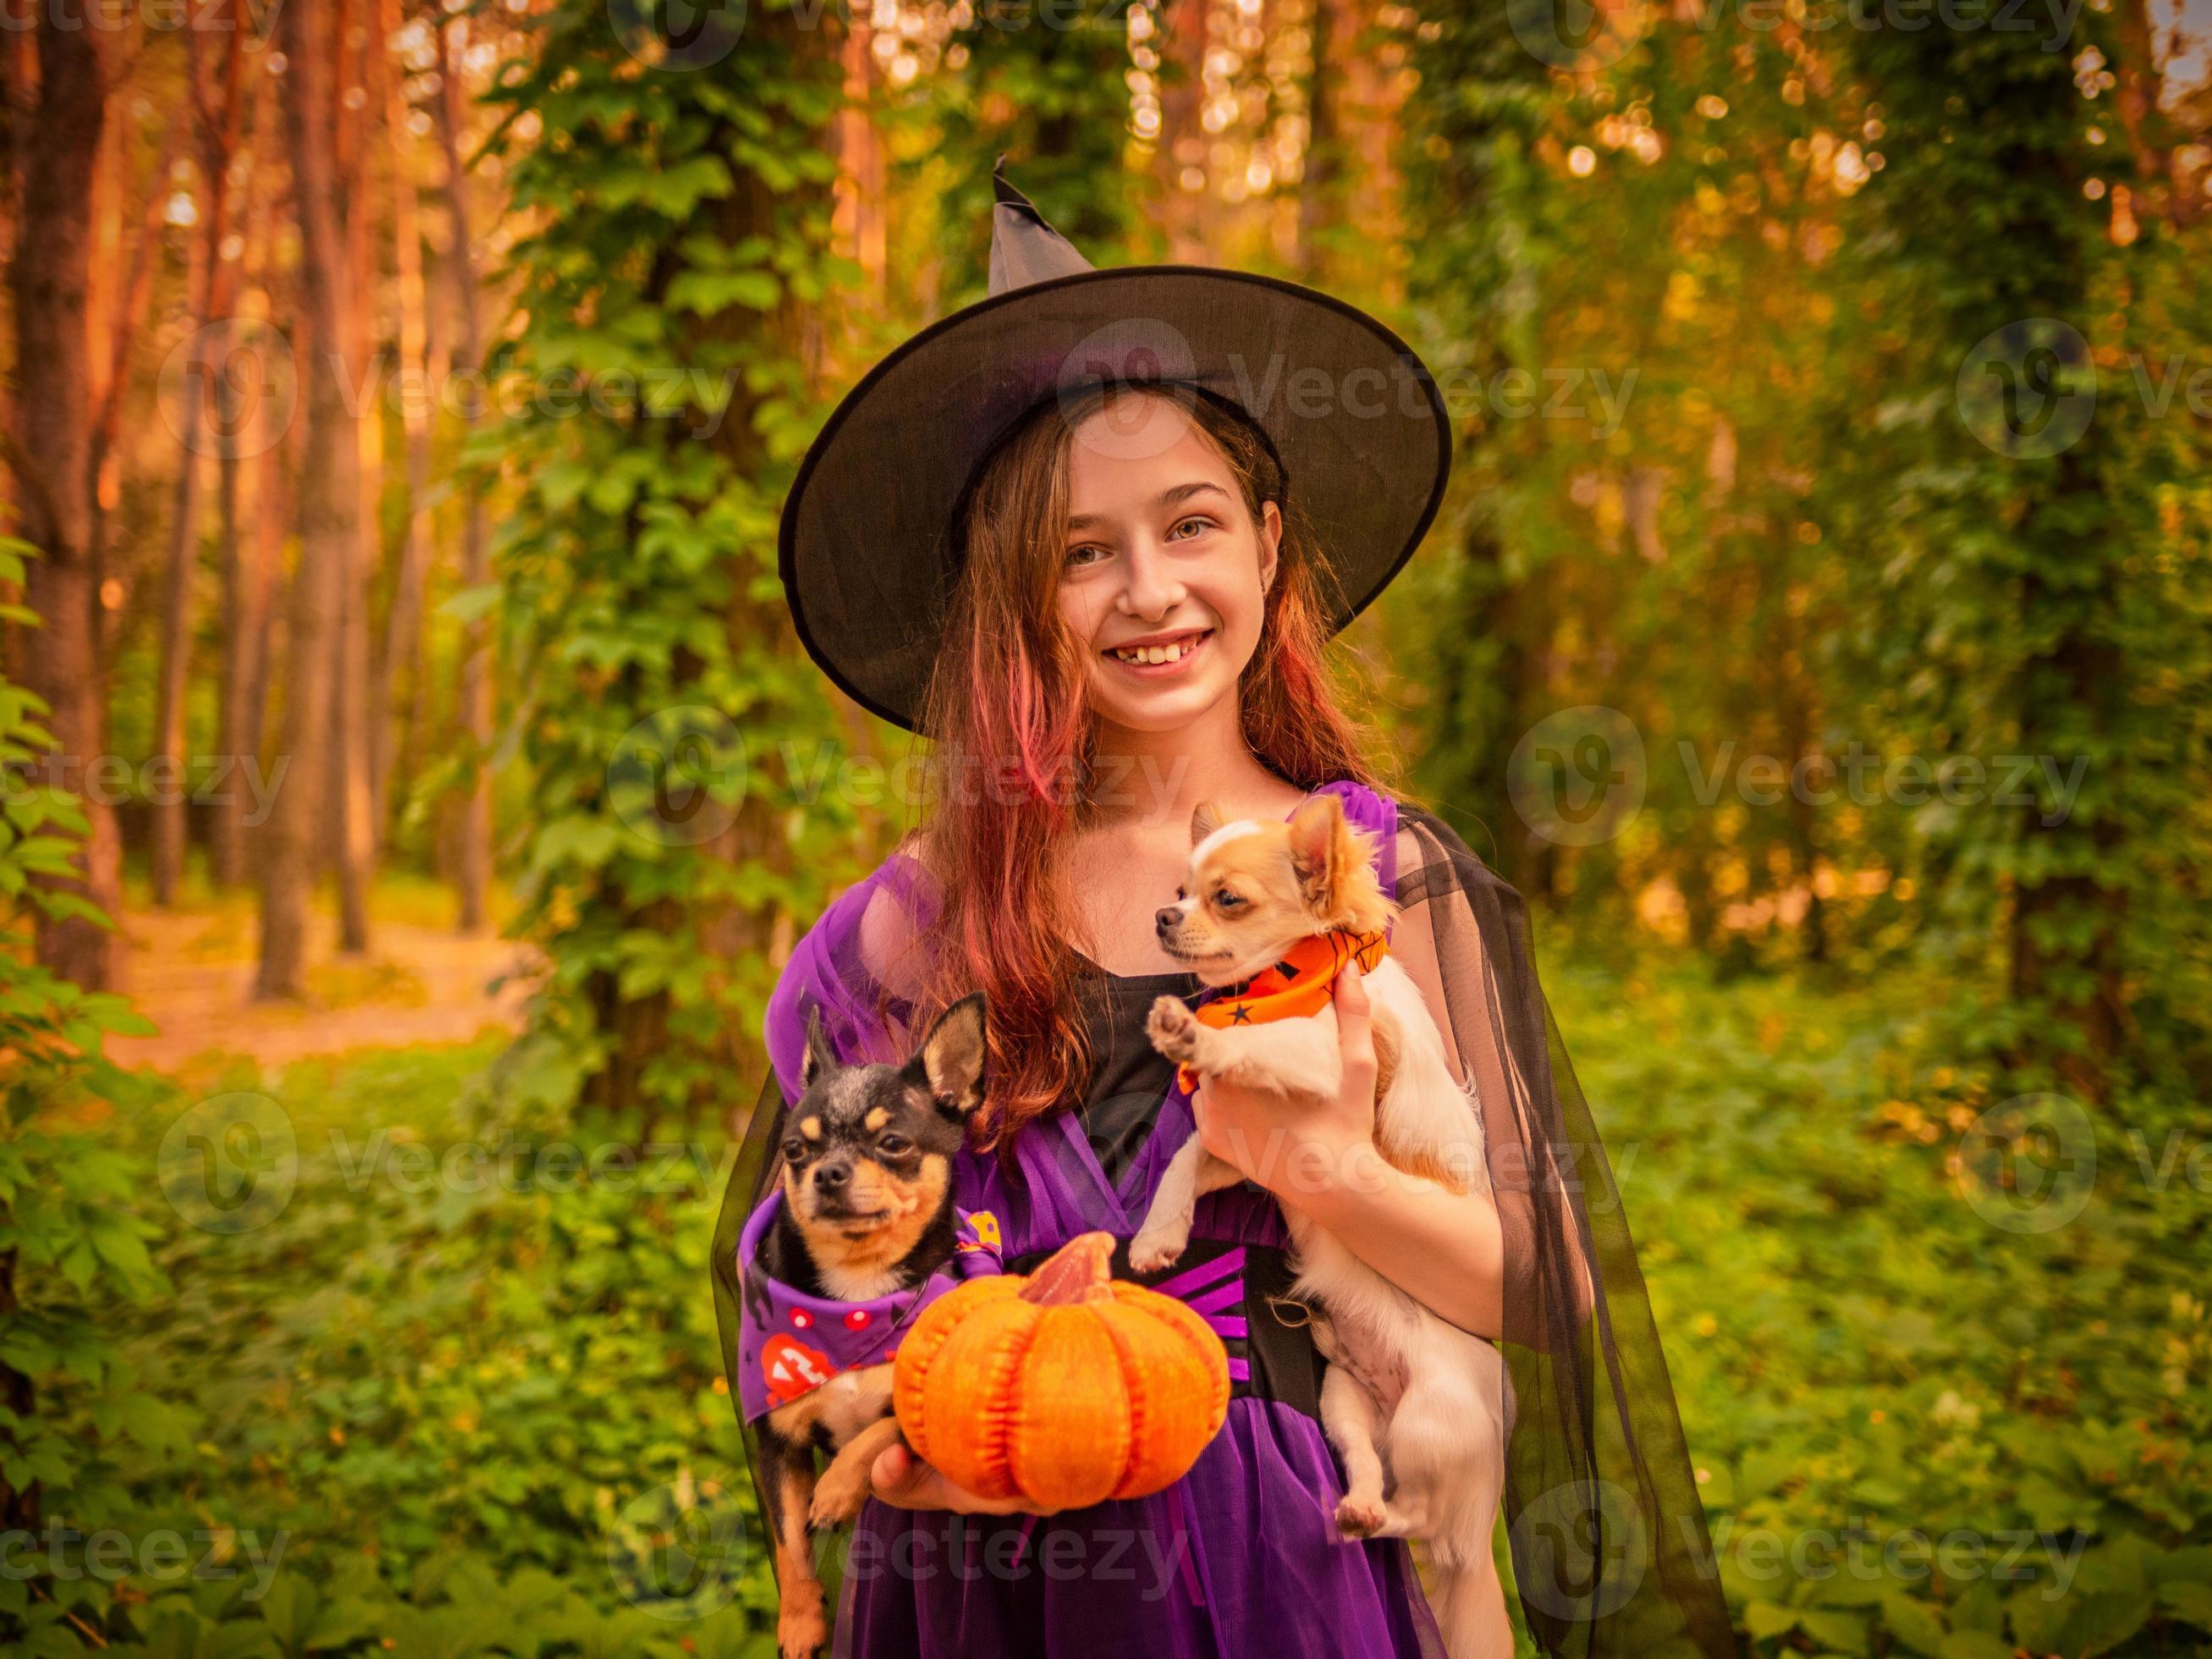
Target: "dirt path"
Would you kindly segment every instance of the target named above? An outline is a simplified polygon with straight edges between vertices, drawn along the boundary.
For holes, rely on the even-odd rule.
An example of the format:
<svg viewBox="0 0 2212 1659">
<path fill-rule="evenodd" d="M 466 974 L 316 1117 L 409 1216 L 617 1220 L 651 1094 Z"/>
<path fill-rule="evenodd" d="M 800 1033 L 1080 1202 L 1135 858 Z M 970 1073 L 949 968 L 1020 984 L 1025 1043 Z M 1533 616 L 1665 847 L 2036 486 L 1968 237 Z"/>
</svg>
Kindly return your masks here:
<svg viewBox="0 0 2212 1659">
<path fill-rule="evenodd" d="M 367 958 L 338 956 L 335 918 L 318 912 L 309 930 L 310 997 L 305 1004 L 253 1002 L 255 923 L 250 907 L 235 902 L 218 909 L 126 910 L 123 925 L 132 945 L 124 991 L 161 1030 L 155 1036 L 112 1039 L 107 1049 L 123 1065 L 171 1070 L 212 1051 L 247 1055 L 264 1065 L 281 1065 L 302 1057 L 362 1048 L 464 1042 L 490 1028 L 518 1030 L 535 959 L 520 946 L 493 936 L 463 938 L 428 916 L 376 920 Z"/>
</svg>

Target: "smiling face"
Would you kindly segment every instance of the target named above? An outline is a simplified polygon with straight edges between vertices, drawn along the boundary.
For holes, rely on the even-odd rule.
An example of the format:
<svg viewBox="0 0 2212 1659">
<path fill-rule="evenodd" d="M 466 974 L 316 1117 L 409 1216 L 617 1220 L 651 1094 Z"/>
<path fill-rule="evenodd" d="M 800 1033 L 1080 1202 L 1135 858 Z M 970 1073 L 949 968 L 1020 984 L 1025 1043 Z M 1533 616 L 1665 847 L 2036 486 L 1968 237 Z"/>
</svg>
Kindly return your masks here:
<svg viewBox="0 0 2212 1659">
<path fill-rule="evenodd" d="M 1268 588 L 1276 574 L 1282 518 L 1274 501 L 1263 502 L 1256 520 L 1227 461 L 1171 398 L 1144 393 L 1116 398 L 1081 422 L 1071 434 L 1068 455 L 1068 517 L 1058 591 L 1060 617 L 1086 656 L 1092 705 L 1101 720 L 1134 732 L 1168 732 L 1185 726 L 1224 697 L 1232 697 L 1261 636 Z"/>
</svg>

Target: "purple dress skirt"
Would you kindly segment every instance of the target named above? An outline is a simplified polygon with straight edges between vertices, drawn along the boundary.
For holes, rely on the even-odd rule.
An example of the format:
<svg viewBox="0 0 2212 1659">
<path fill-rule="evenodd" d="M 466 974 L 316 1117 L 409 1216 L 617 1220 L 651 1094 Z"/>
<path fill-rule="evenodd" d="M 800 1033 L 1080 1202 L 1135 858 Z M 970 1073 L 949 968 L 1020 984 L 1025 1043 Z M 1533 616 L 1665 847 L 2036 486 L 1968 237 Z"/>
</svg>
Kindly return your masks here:
<svg viewBox="0 0 2212 1659">
<path fill-rule="evenodd" d="M 835 1652 L 850 1658 L 1063 1656 L 1073 1659 L 1324 1659 L 1432 1654 L 1442 1650 L 1403 1540 L 1353 1542 L 1340 1538 L 1332 1519 L 1344 1476 L 1317 1418 L 1321 1364 L 1288 1291 L 1287 1237 L 1275 1200 L 1248 1182 L 1200 1200 L 1190 1250 L 1159 1273 L 1132 1275 L 1125 1253 L 1165 1163 L 1193 1128 L 1187 1097 L 1170 1093 L 1116 1186 L 1077 1113 L 1060 1113 L 1024 1131 L 1020 1184 L 1003 1181 L 995 1162 L 970 1155 L 959 1172 L 958 1203 L 993 1210 L 1006 1228 L 1008 1270 L 1023 1273 L 1069 1237 L 1099 1226 L 1118 1237 L 1114 1273 L 1178 1296 L 1209 1319 L 1231 1354 L 1231 1396 L 1224 1427 L 1183 1480 L 1158 1494 L 1036 1518 L 903 1511 L 871 1500 L 857 1521 L 847 1558 Z M 1107 981 L 1102 998 L 1120 1044 L 1142 1041 L 1144 1012 L 1173 975 Z"/>
<path fill-rule="evenodd" d="M 1115 976 L 1095 968 L 1083 987 L 1098 1061 L 1082 1104 L 1031 1123 L 1018 1134 L 1018 1175 L 1010 1180 L 994 1155 L 963 1152 L 956 1165 L 956 1203 L 999 1218 L 1007 1270 L 1024 1273 L 1072 1237 L 1099 1229 L 1117 1237 L 1113 1272 L 1177 1296 L 1206 1317 L 1231 1354 L 1231 1395 L 1224 1426 L 1185 1478 L 1158 1494 L 1038 1517 L 903 1510 L 869 1499 L 824 1576 L 839 1577 L 833 1652 L 847 1659 L 1441 1659 L 1443 1646 L 1405 1540 L 1346 1540 L 1332 1521 L 1345 1476 L 1316 1415 L 1322 1364 L 1288 1291 L 1287 1231 L 1274 1198 L 1249 1182 L 1200 1199 L 1187 1254 L 1158 1273 L 1132 1274 L 1126 1253 L 1168 1161 L 1195 1129 L 1189 1103 L 1143 1033 L 1146 1013 L 1158 994 L 1200 993 L 1191 975 Z M 841 898 L 796 954 L 769 1012 L 770 1049 L 781 1072 L 794 1073 L 805 1002 L 850 1012 L 856 964 L 836 940 L 859 933 L 855 909 Z M 1395 862 L 1395 804 L 1352 783 L 1335 783 L 1353 822 L 1377 832 L 1377 862 L 1389 891 Z M 896 880 L 923 921 L 928 914 L 915 869 L 896 859 L 861 886 Z"/>
</svg>

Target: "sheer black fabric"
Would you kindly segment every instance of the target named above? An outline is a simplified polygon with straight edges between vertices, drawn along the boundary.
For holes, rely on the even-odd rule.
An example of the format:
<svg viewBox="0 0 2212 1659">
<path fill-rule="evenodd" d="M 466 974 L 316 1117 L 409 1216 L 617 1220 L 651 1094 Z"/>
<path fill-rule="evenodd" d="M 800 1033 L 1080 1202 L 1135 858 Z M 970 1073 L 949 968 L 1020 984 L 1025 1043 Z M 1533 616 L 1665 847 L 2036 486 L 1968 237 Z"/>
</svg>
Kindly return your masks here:
<svg viewBox="0 0 2212 1659">
<path fill-rule="evenodd" d="M 1444 1013 L 1447 1041 L 1480 1103 L 1507 1264 L 1503 1342 L 1510 1389 L 1504 1510 L 1517 1587 L 1531 1633 L 1546 1653 L 1608 1659 L 1668 1653 L 1732 1654 L 1736 1650 L 1674 1395 L 1623 1206 L 1599 1137 L 1536 977 L 1526 903 L 1432 813 L 1401 803 L 1395 954 Z"/>
</svg>

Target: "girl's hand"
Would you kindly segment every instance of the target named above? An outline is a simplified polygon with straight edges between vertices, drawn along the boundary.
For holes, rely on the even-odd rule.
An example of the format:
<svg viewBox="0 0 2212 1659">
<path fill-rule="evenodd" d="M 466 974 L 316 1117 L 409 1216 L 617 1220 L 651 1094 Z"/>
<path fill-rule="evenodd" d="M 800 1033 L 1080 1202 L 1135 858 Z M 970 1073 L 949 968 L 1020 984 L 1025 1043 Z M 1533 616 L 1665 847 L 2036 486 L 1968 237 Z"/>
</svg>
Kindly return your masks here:
<svg viewBox="0 0 2212 1659">
<path fill-rule="evenodd" d="M 986 1499 L 953 1483 L 939 1470 L 916 1457 L 902 1440 L 879 1452 L 870 1470 L 873 1496 L 890 1505 L 908 1510 L 945 1510 L 961 1513 L 998 1515 L 1033 1512 L 1018 1499 Z M 1057 1511 L 1042 1510 L 1035 1513 L 1049 1514 Z"/>
<path fill-rule="evenodd" d="M 1355 960 L 1346 957 L 1333 984 L 1341 1069 L 1340 1086 L 1333 1098 L 1285 1098 L 1218 1078 L 1205 1078 L 1191 1103 L 1204 1148 L 1280 1198 L 1344 1180 L 1372 1145 L 1376 1060 L 1370 1024 L 1370 1002 Z"/>
</svg>

